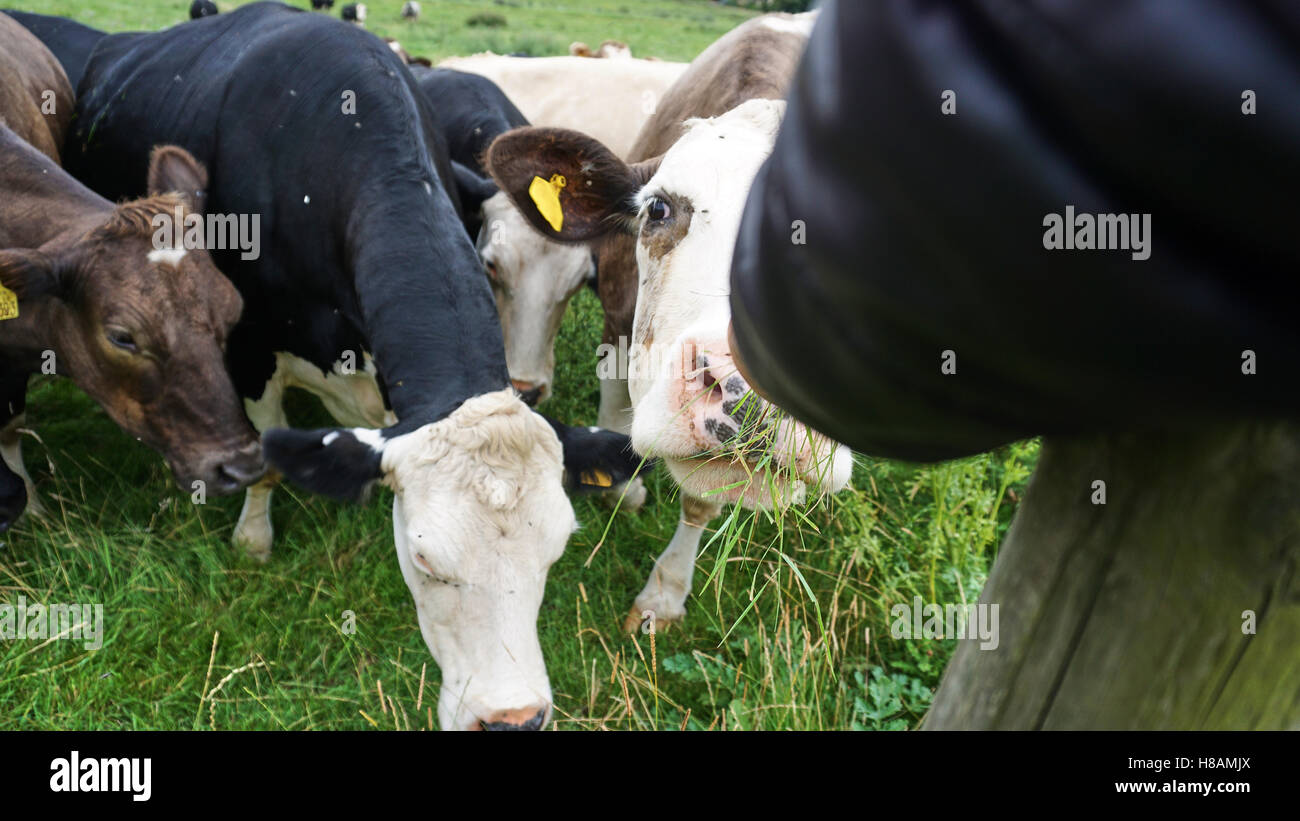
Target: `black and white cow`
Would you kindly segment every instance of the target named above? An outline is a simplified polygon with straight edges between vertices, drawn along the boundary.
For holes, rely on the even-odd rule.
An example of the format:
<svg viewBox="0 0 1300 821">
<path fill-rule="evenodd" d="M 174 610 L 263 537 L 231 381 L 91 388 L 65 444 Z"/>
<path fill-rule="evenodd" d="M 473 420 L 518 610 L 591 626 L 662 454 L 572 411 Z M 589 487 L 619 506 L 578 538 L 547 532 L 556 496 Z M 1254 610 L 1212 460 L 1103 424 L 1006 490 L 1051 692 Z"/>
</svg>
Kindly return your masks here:
<svg viewBox="0 0 1300 821">
<path fill-rule="evenodd" d="M 540 728 L 549 718 L 551 695 L 535 627 L 547 572 L 577 524 L 564 490 L 561 443 L 546 421 L 526 408 L 510 388 L 492 294 L 464 229 L 450 161 L 429 104 L 400 60 L 377 38 L 353 26 L 274 3 L 259 3 L 155 33 L 110 35 L 94 49 L 79 90 L 76 129 L 67 149 L 69 169 L 110 198 L 134 192 L 151 145 L 165 141 L 185 146 L 207 165 L 212 179 L 205 192 L 208 213 L 257 215 L 261 222 L 261 255 L 247 260 L 235 251 L 214 251 L 214 258 L 243 294 L 246 309 L 228 344 L 229 368 L 272 463 L 303 487 L 338 498 L 355 499 L 376 481 L 394 490 L 394 537 L 401 569 L 415 600 L 423 634 L 444 674 L 438 714 L 443 728 Z M 317 392 L 344 428 L 288 431 L 280 398 L 290 385 Z M 247 501 L 235 537 L 263 553 L 270 548 L 269 484 Z M 570 443 L 586 429 L 567 429 Z"/>
<path fill-rule="evenodd" d="M 466 207 L 466 227 L 476 242 L 496 298 L 512 383 L 530 405 L 550 398 L 555 368 L 554 343 L 569 299 L 585 284 L 594 282 L 596 269 L 592 254 L 586 249 L 553 241 L 532 228 L 514 203 L 486 175 L 482 156 L 493 139 L 508 130 L 530 123 L 496 83 L 486 76 L 458 70 L 412 66 L 411 70 L 433 107 L 456 169 L 458 186 Z"/>
</svg>

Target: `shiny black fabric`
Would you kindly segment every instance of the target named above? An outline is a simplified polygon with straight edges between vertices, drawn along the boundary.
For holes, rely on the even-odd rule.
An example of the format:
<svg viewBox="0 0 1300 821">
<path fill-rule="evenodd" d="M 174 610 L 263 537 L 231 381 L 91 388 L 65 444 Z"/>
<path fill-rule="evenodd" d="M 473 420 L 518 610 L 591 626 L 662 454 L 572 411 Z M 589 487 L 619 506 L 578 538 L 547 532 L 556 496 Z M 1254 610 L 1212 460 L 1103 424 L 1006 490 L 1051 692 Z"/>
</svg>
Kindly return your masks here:
<svg viewBox="0 0 1300 821">
<path fill-rule="evenodd" d="M 1300 256 L 1296 204 L 1300 191 L 1300 3 L 1197 0 L 1135 3 L 994 1 L 944 2 L 829 2 L 818 21 L 792 90 L 780 136 L 749 197 L 732 271 L 733 325 L 746 369 L 766 394 L 812 426 L 868 454 L 923 460 L 957 457 L 1034 435 L 1201 425 L 1221 418 L 1294 416 L 1300 408 Z M 1044 218 L 1069 206 L 1079 213 L 1151 214 L 1150 258 L 1140 262 L 1123 250 L 1046 250 Z M 944 90 L 955 91 L 956 114 L 942 114 Z M 1255 92 L 1257 114 L 1244 115 L 1242 93 Z M 1257 374 L 1242 374 L 1245 350 L 1256 355 Z M 945 350 L 955 353 L 956 374 L 941 372 Z M 795 220 L 804 223 L 806 244 L 792 242 Z"/>
</svg>

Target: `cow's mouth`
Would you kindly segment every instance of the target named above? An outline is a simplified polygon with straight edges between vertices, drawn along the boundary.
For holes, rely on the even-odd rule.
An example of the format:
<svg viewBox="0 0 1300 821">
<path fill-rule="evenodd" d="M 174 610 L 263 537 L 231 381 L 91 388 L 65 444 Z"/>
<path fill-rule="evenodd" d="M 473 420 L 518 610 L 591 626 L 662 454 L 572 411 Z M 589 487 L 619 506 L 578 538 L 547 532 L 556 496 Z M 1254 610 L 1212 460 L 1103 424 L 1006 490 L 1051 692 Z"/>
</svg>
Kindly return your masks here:
<svg viewBox="0 0 1300 821">
<path fill-rule="evenodd" d="M 742 450 L 705 452 L 686 457 L 664 457 L 664 463 L 683 489 L 695 496 L 716 502 L 738 503 L 750 508 L 771 509 L 801 503 L 807 499 L 809 491 L 833 486 L 829 476 L 819 476 L 805 458 L 794 457 L 772 450 L 760 452 Z M 829 475 L 830 458 L 816 463 L 825 466 Z"/>
</svg>

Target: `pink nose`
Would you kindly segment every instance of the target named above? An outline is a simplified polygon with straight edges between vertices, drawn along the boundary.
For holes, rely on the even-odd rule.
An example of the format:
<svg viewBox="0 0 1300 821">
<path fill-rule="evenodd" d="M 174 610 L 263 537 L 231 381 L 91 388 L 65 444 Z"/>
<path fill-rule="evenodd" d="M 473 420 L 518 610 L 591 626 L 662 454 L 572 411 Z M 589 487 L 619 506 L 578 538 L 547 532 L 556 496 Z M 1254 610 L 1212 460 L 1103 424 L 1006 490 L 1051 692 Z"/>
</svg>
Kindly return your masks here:
<svg viewBox="0 0 1300 821">
<path fill-rule="evenodd" d="M 689 411 L 698 422 L 697 432 L 709 448 L 732 443 L 740 433 L 743 442 L 750 441 L 769 425 L 770 406 L 753 392 L 735 364 L 724 339 L 704 341 L 687 340 L 683 345 L 685 387 L 684 398 L 689 404 Z"/>
<path fill-rule="evenodd" d="M 531 707 L 500 711 L 480 721 L 480 729 L 491 731 L 535 731 L 543 728 L 549 716 L 549 704 L 538 707 Z"/>
</svg>

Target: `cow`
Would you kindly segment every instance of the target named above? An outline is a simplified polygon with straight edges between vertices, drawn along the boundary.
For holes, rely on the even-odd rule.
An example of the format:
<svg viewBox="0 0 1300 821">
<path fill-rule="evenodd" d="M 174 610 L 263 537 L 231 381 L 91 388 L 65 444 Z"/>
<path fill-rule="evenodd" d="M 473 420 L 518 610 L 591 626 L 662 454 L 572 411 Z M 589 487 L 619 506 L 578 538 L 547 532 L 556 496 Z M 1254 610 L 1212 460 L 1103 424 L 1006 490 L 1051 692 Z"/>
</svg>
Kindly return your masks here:
<svg viewBox="0 0 1300 821">
<path fill-rule="evenodd" d="M 219 10 L 215 3 L 210 0 L 193 0 L 189 10 L 189 15 L 190 19 L 198 19 L 207 16 L 212 16 L 218 14 Z"/>
<path fill-rule="evenodd" d="M 359 3 L 353 3 L 343 6 L 341 12 L 341 20 L 351 23 L 359 27 L 364 27 L 365 22 L 367 15 L 367 5 Z"/>
<path fill-rule="evenodd" d="M 570 44 L 569 49 L 570 56 L 606 59 L 632 59 L 632 53 L 630 47 L 625 43 L 614 40 L 605 40 L 594 52 L 585 42 L 577 41 Z"/>
<path fill-rule="evenodd" d="M 661 626 L 683 619 L 702 530 L 727 501 L 754 507 L 782 507 L 815 492 L 837 490 L 847 484 L 852 465 L 850 452 L 756 397 L 732 363 L 727 334 L 729 319 L 727 273 L 747 190 L 777 136 L 786 85 L 797 64 L 816 14 L 764 16 L 744 23 L 706 49 L 665 96 L 638 138 L 630 164 L 590 135 L 558 128 L 520 128 L 496 138 L 486 160 L 494 177 L 536 229 L 560 241 L 586 243 L 601 240 L 599 288 L 606 313 L 606 342 L 630 339 L 631 440 L 639 452 L 661 458 L 682 488 L 683 517 L 628 616 L 625 626 L 632 630 L 648 619 Z M 552 223 L 538 205 L 536 180 L 553 180 L 558 174 L 566 183 L 552 190 L 563 219 Z"/>
<path fill-rule="evenodd" d="M 683 63 L 635 59 L 602 61 L 570 56 L 522 58 L 487 54 L 443 59 L 438 66 L 481 75 L 493 80 L 533 125 L 579 128 L 600 140 L 621 158 L 631 149 L 641 127 L 653 113 L 665 93 L 688 67 Z"/>
<path fill-rule="evenodd" d="M 444 60 L 439 67 L 485 77 L 493 83 L 493 92 L 467 90 L 489 110 L 506 112 L 507 116 L 495 118 L 498 126 L 531 124 L 583 129 L 619 152 L 628 150 L 639 127 L 650 117 L 659 98 L 686 68 L 684 64 L 642 60 L 598 61 L 568 57 L 519 58 L 487 54 Z M 556 242 L 533 229 L 506 195 L 489 196 L 483 203 L 478 247 L 492 281 L 501 318 L 512 380 L 525 396 L 540 402 L 551 396 L 555 364 L 553 344 L 569 300 L 583 285 L 597 282 L 598 269 L 594 255 L 586 249 Z M 645 489 L 635 481 L 624 499 L 624 508 L 635 509 L 645 501 Z M 487 143 L 479 134 L 474 144 L 473 170 L 483 172 L 479 158 Z M 621 432 L 627 433 L 623 419 L 614 419 Z M 504 104 L 494 95 L 504 93 Z"/>
<path fill-rule="evenodd" d="M 513 385 L 530 405 L 550 398 L 554 372 L 554 341 L 568 301 L 583 285 L 594 281 L 594 260 L 587 249 L 550 240 L 531 228 L 508 197 L 499 192 L 482 165 L 482 155 L 491 141 L 501 133 L 530 123 L 497 85 L 482 75 L 445 68 L 411 67 L 414 78 L 432 104 L 457 172 L 459 190 L 466 205 L 466 227 L 476 243 L 494 292 L 505 344 L 507 364 Z"/>
<path fill-rule="evenodd" d="M 621 157 L 629 151 L 641 127 L 652 117 L 661 98 L 686 69 L 686 64 L 637 59 L 596 61 L 577 57 L 524 58 L 483 54 L 444 60 L 440 66 L 489 77 L 520 109 L 532 125 L 579 129 L 599 140 Z M 485 200 L 482 221 L 490 232 L 479 236 L 479 250 L 495 284 L 513 379 L 537 393 L 539 401 L 550 396 L 554 370 L 554 343 L 567 303 L 585 282 L 599 284 L 599 261 L 594 249 L 563 246 L 536 230 L 505 195 Z M 602 428 L 629 433 L 626 389 L 610 393 L 602 379 L 602 405 L 597 421 Z M 639 510 L 648 495 L 639 477 L 626 486 L 616 486 L 613 495 L 623 510 Z M 581 96 L 571 93 L 574 87 L 583 89 Z M 605 337 L 610 334 L 607 316 Z"/>
<path fill-rule="evenodd" d="M 241 298 L 203 250 L 188 252 L 157 247 L 154 218 L 198 212 L 192 181 L 203 181 L 205 171 L 191 155 L 171 145 L 150 150 L 142 177 L 148 196 L 116 205 L 88 190 L 56 165 L 57 152 L 47 147 L 72 115 L 71 92 L 63 72 L 47 49 L 13 20 L 0 13 L 0 172 L 0 332 L 0 518 L 0 531 L 8 528 L 28 504 L 38 514 L 41 509 L 22 459 L 18 429 L 24 425 L 26 383 L 31 373 L 51 372 L 68 377 L 97 402 L 121 428 L 164 455 L 182 489 L 229 494 L 260 478 L 264 469 L 258 440 L 247 422 L 224 367 L 222 349 L 241 311 Z M 33 123 L 30 112 L 47 90 L 64 112 Z"/>
<path fill-rule="evenodd" d="M 218 263 L 244 295 L 245 315 L 230 337 L 228 363 L 250 419 L 262 434 L 267 460 L 292 481 L 314 492 L 340 499 L 358 499 L 376 482 L 393 489 L 393 543 L 428 647 L 443 671 L 437 712 L 443 729 L 540 729 L 551 715 L 551 693 L 535 625 L 547 574 L 577 523 L 564 486 L 565 465 L 560 440 L 546 420 L 530 411 L 511 389 L 490 289 L 473 245 L 463 229 L 451 164 L 430 106 L 404 64 L 381 40 L 356 27 L 276 3 L 257 3 L 156 33 L 108 35 L 92 53 L 78 96 L 76 128 L 69 142 L 68 165 L 105 195 L 126 196 L 149 144 L 165 140 L 188 147 L 209 166 L 208 204 L 217 213 L 261 214 L 265 224 L 260 258 L 216 251 Z M 280 398 L 291 384 L 321 393 L 339 428 L 288 430 Z M 269 481 L 248 497 L 235 536 L 253 551 L 269 551 L 272 531 L 265 505 Z M 585 428 L 569 429 L 580 447 Z"/>
<path fill-rule="evenodd" d="M 0 13 L 0 111 L 9 127 L 19 136 L 56 163 L 61 161 L 61 149 L 73 113 L 73 90 L 59 61 L 37 38 L 6 13 Z"/>
<path fill-rule="evenodd" d="M 71 89 L 75 90 L 79 83 L 91 50 L 106 33 L 66 18 L 4 9 L 3 13 L 19 23 L 41 41 L 55 57 L 64 70 Z"/>
</svg>

